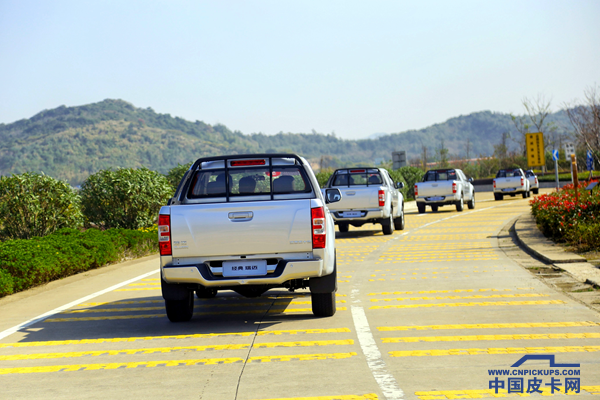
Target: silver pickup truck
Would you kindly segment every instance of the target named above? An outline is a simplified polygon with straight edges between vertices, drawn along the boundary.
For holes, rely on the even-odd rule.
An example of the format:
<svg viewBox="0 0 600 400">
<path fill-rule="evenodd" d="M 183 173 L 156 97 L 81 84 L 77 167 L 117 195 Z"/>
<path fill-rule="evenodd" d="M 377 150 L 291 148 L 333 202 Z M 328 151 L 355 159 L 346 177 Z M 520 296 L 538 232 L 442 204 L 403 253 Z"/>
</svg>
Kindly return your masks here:
<svg viewBox="0 0 600 400">
<path fill-rule="evenodd" d="M 518 168 L 511 168 L 509 169 L 502 169 L 497 172 L 496 178 L 493 179 L 493 189 L 495 200 L 503 200 L 504 195 L 509 195 L 513 197 L 520 193 L 524 199 L 530 196 L 530 183 L 522 169 Z"/>
<path fill-rule="evenodd" d="M 439 207 L 446 205 L 455 205 L 457 211 L 461 212 L 464 208 L 465 202 L 470 210 L 475 208 L 475 192 L 474 187 L 471 183 L 473 179 L 467 179 L 461 169 L 438 169 L 427 171 L 423 177 L 423 181 L 415 183 L 415 197 L 419 213 L 425 213 L 426 206 L 430 206 L 433 212 L 437 212 Z"/>
<path fill-rule="evenodd" d="M 350 225 L 359 227 L 367 223 L 374 223 L 381 224 L 383 233 L 387 235 L 392 234 L 394 230 L 401 230 L 405 228 L 404 215 L 404 199 L 402 193 L 398 191 L 405 185 L 401 182 L 394 182 L 386 170 L 378 168 L 345 168 L 334 171 L 324 188 L 338 188 L 343 194 L 342 200 L 332 207 L 331 212 L 340 232 L 348 232 Z"/>
<path fill-rule="evenodd" d="M 336 312 L 335 293 L 337 289 L 334 223 L 326 204 L 339 201 L 342 197 L 339 189 L 330 189 L 322 193 L 312 169 L 305 159 L 293 154 L 256 154 L 224 156 L 198 159 L 185 174 L 169 204 L 160 209 L 158 226 L 160 255 L 161 287 L 168 318 L 174 322 L 192 319 L 194 308 L 193 293 L 202 298 L 214 297 L 219 290 L 232 290 L 246 297 L 257 297 L 271 288 L 284 287 L 291 290 L 310 288 L 313 315 L 330 316 Z"/>
</svg>

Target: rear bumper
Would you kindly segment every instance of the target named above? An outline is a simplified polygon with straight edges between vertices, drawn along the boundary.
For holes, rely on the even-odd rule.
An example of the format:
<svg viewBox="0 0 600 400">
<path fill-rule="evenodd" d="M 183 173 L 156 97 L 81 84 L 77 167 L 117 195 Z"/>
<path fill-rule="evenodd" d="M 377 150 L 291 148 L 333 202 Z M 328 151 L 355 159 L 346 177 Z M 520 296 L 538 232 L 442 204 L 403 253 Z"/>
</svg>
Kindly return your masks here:
<svg viewBox="0 0 600 400">
<path fill-rule="evenodd" d="M 496 194 L 509 194 L 507 195 L 514 194 L 518 194 L 522 193 L 526 191 L 526 187 L 522 186 L 524 187 L 519 187 L 515 188 L 512 190 L 506 190 L 506 191 L 502 189 L 493 189 L 493 192 Z"/>
<path fill-rule="evenodd" d="M 460 194 L 458 193 L 450 195 L 442 196 L 437 196 L 437 198 L 432 197 L 417 197 L 415 202 L 427 205 L 439 205 L 437 206 L 446 205 L 452 205 L 456 203 L 456 202 L 460 200 Z"/>
<path fill-rule="evenodd" d="M 322 259 L 315 259 L 311 260 L 281 260 L 274 271 L 264 276 L 227 278 L 213 274 L 205 263 L 185 265 L 167 266 L 161 267 L 162 278 L 168 283 L 174 283 L 197 284 L 206 287 L 227 287 L 243 285 L 280 285 L 289 280 L 319 277 L 324 276 L 324 264 Z"/>
<path fill-rule="evenodd" d="M 385 211 L 385 209 L 367 209 L 365 210 L 330 210 L 331 214 L 333 218 L 336 223 L 343 222 L 367 222 L 376 219 L 380 219 L 385 218 L 390 216 Z M 343 213 L 347 211 L 353 211 L 360 212 L 362 216 L 350 217 L 344 217 Z"/>
</svg>

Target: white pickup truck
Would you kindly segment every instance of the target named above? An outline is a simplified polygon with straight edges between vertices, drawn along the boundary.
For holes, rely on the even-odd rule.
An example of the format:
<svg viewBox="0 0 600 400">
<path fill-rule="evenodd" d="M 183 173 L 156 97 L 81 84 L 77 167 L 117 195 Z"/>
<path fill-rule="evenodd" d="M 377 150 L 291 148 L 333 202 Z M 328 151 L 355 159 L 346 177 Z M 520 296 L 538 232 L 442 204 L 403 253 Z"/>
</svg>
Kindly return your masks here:
<svg viewBox="0 0 600 400">
<path fill-rule="evenodd" d="M 427 171 L 423 177 L 423 181 L 415 183 L 415 197 L 419 213 L 425 213 L 426 206 L 430 206 L 433 212 L 437 212 L 439 207 L 446 205 L 455 205 L 457 211 L 463 211 L 465 202 L 470 210 L 475 208 L 475 191 L 472 183 L 472 179 L 467 179 L 461 169 L 438 169 Z"/>
<path fill-rule="evenodd" d="M 510 169 L 502 169 L 497 172 L 496 178 L 493 179 L 493 191 L 495 200 L 503 200 L 504 195 L 509 195 L 513 197 L 518 194 L 522 194 L 523 199 L 530 196 L 530 183 L 522 169 L 518 168 L 512 168 Z"/>
<path fill-rule="evenodd" d="M 362 168 L 346 168 L 336 170 L 330 177 L 325 188 L 338 188 L 343 194 L 342 199 L 331 210 L 335 222 L 338 226 L 340 232 L 348 232 L 350 225 L 359 227 L 367 223 L 374 223 L 381 224 L 383 233 L 388 236 L 395 230 L 404 230 L 404 199 L 402 193 L 397 190 L 404 187 L 403 182 L 394 182 L 387 171 L 381 168 Z"/>
<path fill-rule="evenodd" d="M 271 288 L 284 287 L 291 290 L 310 288 L 313 315 L 330 316 L 336 312 L 335 293 L 337 289 L 334 223 L 326 204 L 341 200 L 340 189 L 329 189 L 322 193 L 312 169 L 305 159 L 293 154 L 257 154 L 224 156 L 198 159 L 185 174 L 169 204 L 160 208 L 158 229 L 160 254 L 161 288 L 168 318 L 174 322 L 191 320 L 194 309 L 193 293 L 202 298 L 214 297 L 218 290 L 232 290 L 246 297 L 257 297 Z"/>
</svg>

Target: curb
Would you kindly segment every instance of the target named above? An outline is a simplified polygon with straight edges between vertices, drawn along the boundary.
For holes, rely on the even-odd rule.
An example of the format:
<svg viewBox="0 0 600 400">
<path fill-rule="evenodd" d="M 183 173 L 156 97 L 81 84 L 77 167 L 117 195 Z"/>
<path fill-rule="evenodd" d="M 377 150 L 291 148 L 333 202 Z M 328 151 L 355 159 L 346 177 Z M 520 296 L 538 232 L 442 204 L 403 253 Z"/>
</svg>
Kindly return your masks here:
<svg viewBox="0 0 600 400">
<path fill-rule="evenodd" d="M 600 287 L 600 269 L 591 264 L 584 258 L 575 254 L 568 252 L 545 237 L 538 228 L 531 214 L 526 213 L 518 217 L 514 225 L 514 231 L 518 242 L 524 249 L 538 258 L 568 273 L 574 278 L 579 281 L 595 285 Z"/>
</svg>

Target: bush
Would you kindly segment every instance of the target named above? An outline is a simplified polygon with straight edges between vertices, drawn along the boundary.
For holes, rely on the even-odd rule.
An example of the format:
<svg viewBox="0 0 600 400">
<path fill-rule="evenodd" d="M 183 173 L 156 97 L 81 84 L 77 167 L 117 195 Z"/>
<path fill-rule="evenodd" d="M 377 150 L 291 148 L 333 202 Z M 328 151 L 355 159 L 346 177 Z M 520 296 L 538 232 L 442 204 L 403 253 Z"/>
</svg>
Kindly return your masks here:
<svg viewBox="0 0 600 400">
<path fill-rule="evenodd" d="M 390 174 L 391 178 L 395 181 L 402 181 L 405 186 L 401 191 L 405 199 L 414 199 L 414 185 L 422 179 L 424 172 L 419 168 L 410 166 L 406 166 L 397 170 L 387 169 Z"/>
<path fill-rule="evenodd" d="M 127 257 L 138 257 L 154 252 L 158 249 L 156 228 L 144 231 L 135 231 L 123 229 L 111 229 L 104 231 L 96 229 L 89 229 L 83 232 L 76 229 L 64 228 L 55 233 L 41 238 L 39 237 L 27 240 L 18 239 L 0 243 L 0 297 L 81 272 L 100 267 L 107 264 L 117 262 Z"/>
<path fill-rule="evenodd" d="M 584 190 L 585 184 L 581 183 L 578 190 L 580 202 L 576 202 L 574 186 L 570 184 L 563 187 L 560 191 L 540 196 L 531 201 L 532 213 L 539 227 L 545 236 L 560 242 L 567 242 L 582 251 L 598 249 L 598 240 L 600 233 L 598 226 L 600 222 L 600 194 L 597 190 L 592 194 Z"/>
<path fill-rule="evenodd" d="M 177 188 L 180 182 L 184 175 L 189 169 L 193 163 L 192 162 L 182 165 L 180 164 L 169 171 L 166 177 L 169 183 L 172 187 L 174 192 Z"/>
<path fill-rule="evenodd" d="M 67 183 L 42 174 L 32 173 L 19 174 L 8 177 L 0 177 L 0 239 L 4 240 L 13 239 L 26 239 L 37 236 L 46 236 L 63 227 L 80 227 L 83 221 L 80 205 L 80 200 L 74 189 Z"/>
<path fill-rule="evenodd" d="M 166 204 L 168 200 L 173 194 L 173 190 L 165 176 L 157 172 L 143 168 L 138 169 L 131 169 L 103 170 L 90 176 L 83 184 L 80 192 L 84 216 L 87 224 L 94 224 L 99 227 L 106 228 L 118 228 L 135 229 L 150 226 L 155 222 L 160 207 Z"/>
</svg>

